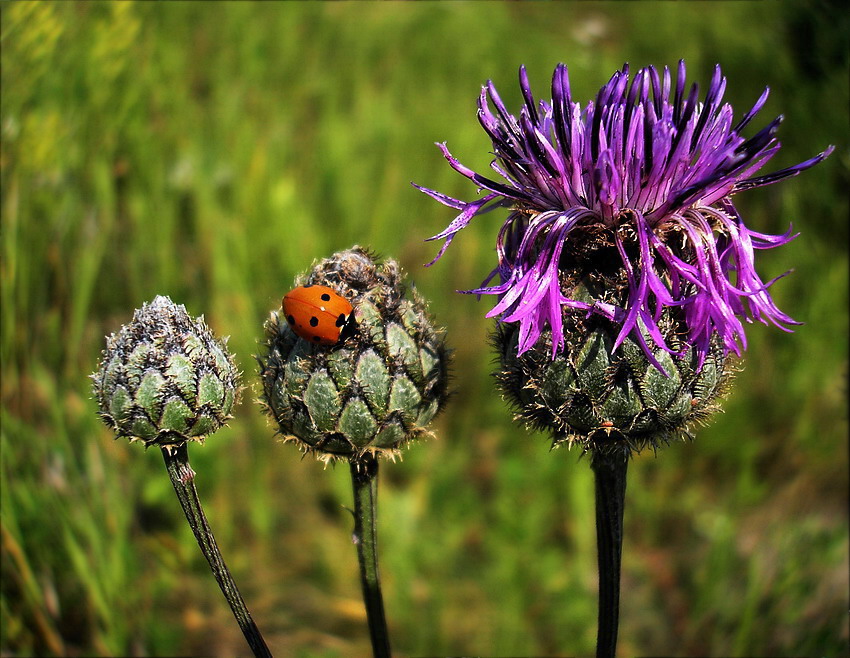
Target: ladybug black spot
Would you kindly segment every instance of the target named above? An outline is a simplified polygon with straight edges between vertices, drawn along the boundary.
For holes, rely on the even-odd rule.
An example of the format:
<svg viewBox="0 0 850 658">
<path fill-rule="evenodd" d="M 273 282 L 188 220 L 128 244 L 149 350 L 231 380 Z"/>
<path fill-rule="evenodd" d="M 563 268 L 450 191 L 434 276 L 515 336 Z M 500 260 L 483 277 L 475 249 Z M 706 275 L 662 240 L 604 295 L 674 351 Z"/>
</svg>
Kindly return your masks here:
<svg viewBox="0 0 850 658">
<path fill-rule="evenodd" d="M 325 293 L 322 293 L 321 298 L 324 301 L 330 301 L 331 298 L 329 294 Z"/>
<path fill-rule="evenodd" d="M 315 327 L 319 325 L 319 320 L 316 316 L 312 316 L 309 321 L 309 323 L 311 327 Z"/>
<path fill-rule="evenodd" d="M 314 336 L 312 340 L 315 342 L 320 342 L 321 338 L 318 336 Z"/>
<path fill-rule="evenodd" d="M 347 320 L 347 319 L 345 315 L 346 314 L 340 313 L 335 323 L 335 327 L 340 327 L 344 326 Z"/>
<path fill-rule="evenodd" d="M 286 317 L 287 321 L 290 325 L 294 325 L 295 324 L 295 320 L 294 316 L 290 314 Z"/>
</svg>

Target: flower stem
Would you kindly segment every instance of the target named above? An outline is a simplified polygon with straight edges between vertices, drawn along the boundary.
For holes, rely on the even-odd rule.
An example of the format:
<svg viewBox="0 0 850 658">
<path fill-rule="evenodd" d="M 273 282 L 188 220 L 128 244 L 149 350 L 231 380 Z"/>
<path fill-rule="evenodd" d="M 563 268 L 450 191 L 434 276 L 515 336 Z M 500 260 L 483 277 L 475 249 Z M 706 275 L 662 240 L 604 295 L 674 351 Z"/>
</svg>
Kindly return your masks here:
<svg viewBox="0 0 850 658">
<path fill-rule="evenodd" d="M 162 447 L 162 452 L 171 481 L 190 526 L 205 557 L 209 563 L 214 576 L 220 587 L 247 641 L 256 657 L 271 658 L 271 653 L 251 616 L 225 563 L 204 514 L 194 483 L 195 474 L 189 464 L 187 446 L 185 442 L 177 445 Z"/>
<path fill-rule="evenodd" d="M 599 579 L 599 606 L 598 613 L 597 658 L 613 658 L 616 653 L 618 629 L 620 582 L 626 476 L 629 456 L 628 450 L 609 450 L 594 452 L 591 463 L 595 476 L 596 517 Z"/>
<path fill-rule="evenodd" d="M 353 541 L 357 547 L 363 593 L 374 656 L 378 658 L 388 658 L 391 654 L 378 569 L 377 538 L 376 522 L 377 518 L 377 485 L 378 463 L 375 457 L 367 454 L 350 465 L 354 497 L 354 525 Z"/>
</svg>

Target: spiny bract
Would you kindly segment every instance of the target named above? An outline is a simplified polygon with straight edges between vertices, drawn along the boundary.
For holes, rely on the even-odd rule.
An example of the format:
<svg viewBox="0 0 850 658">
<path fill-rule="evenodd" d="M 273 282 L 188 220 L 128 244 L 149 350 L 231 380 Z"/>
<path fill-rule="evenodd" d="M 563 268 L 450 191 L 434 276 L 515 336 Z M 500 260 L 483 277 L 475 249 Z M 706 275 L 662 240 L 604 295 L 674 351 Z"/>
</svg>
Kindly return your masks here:
<svg viewBox="0 0 850 658">
<path fill-rule="evenodd" d="M 583 450 L 604 450 L 618 446 L 637 452 L 691 436 L 689 429 L 707 422 L 719 408 L 717 402 L 727 390 L 736 369 L 736 357 L 726 352 L 719 336 L 715 336 L 706 354 L 687 341 L 681 316 L 673 309 L 665 309 L 656 324 L 665 344 L 676 353 L 672 354 L 649 338 L 648 328 L 640 324 L 641 340 L 630 334 L 616 350 L 614 346 L 621 329 L 616 322 L 599 315 L 578 316 L 563 308 L 565 345 L 557 359 L 552 359 L 552 333 L 548 328 L 534 346 L 519 355 L 517 350 L 522 325 L 504 322 L 498 323 L 492 339 L 501 364 L 495 375 L 502 390 L 517 410 L 517 417 L 534 428 L 550 430 L 556 443 L 578 444 Z M 628 275 L 621 268 L 600 269 L 599 264 L 611 261 L 600 253 L 612 248 L 604 234 L 587 242 L 581 252 L 566 249 L 559 280 L 564 294 L 587 303 L 616 305 L 630 294 Z"/>
<path fill-rule="evenodd" d="M 321 460 L 346 459 L 355 461 L 367 452 L 394 457 L 404 443 L 428 433 L 427 426 L 446 402 L 448 355 L 442 330 L 435 329 L 427 313 L 425 301 L 411 288 L 411 299 L 406 298 L 399 265 L 392 259 L 379 263 L 365 250 L 356 246 L 315 264 L 310 272 L 297 278 L 296 285 L 326 285 L 353 304 L 355 324 L 349 335 L 333 346 L 315 345 L 297 336 L 290 328 L 280 309 L 272 312 L 265 325 L 264 354 L 258 357 L 263 388 L 261 402 L 286 439 L 295 441 L 303 451 L 312 452 Z"/>
<path fill-rule="evenodd" d="M 120 436 L 142 441 L 146 444 L 173 445 L 189 440 L 199 440 L 216 431 L 231 418 L 231 412 L 239 397 L 239 373 L 225 342 L 216 339 L 202 318 L 192 319 L 183 305 L 176 305 L 168 297 L 157 296 L 153 301 L 136 310 L 132 322 L 107 338 L 107 343 L 98 372 L 93 375 L 93 389 L 102 420 Z"/>
</svg>

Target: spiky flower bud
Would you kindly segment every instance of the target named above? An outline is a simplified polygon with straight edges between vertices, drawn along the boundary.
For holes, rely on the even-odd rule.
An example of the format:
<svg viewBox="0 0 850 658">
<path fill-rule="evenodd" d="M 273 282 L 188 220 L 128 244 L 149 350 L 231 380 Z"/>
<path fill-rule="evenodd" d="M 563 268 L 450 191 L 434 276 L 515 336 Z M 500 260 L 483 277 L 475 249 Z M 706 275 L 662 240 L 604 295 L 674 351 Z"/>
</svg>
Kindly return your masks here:
<svg viewBox="0 0 850 658">
<path fill-rule="evenodd" d="M 412 439 L 428 434 L 427 426 L 446 402 L 449 358 L 442 330 L 435 328 L 428 314 L 425 301 L 412 287 L 409 300 L 405 295 L 400 268 L 394 260 L 379 261 L 364 249 L 356 246 L 315 264 L 311 270 L 295 279 L 298 286 L 320 285 L 329 287 L 353 306 L 353 321 L 336 344 L 323 346 L 299 337 L 289 326 L 282 309 L 272 312 L 265 325 L 264 353 L 258 357 L 263 388 L 262 403 L 286 440 L 295 441 L 303 451 L 315 453 L 321 460 L 346 459 L 354 461 L 367 453 L 394 457 L 400 448 Z"/>
<path fill-rule="evenodd" d="M 179 444 L 189 440 L 199 440 L 216 431 L 231 417 L 231 411 L 238 401 L 240 375 L 224 341 L 217 340 L 201 317 L 193 320 L 182 305 L 176 305 L 168 297 L 159 296 L 135 311 L 132 322 L 108 337 L 98 372 L 93 375 L 93 390 L 103 421 L 120 436 L 162 446 Z"/>
</svg>

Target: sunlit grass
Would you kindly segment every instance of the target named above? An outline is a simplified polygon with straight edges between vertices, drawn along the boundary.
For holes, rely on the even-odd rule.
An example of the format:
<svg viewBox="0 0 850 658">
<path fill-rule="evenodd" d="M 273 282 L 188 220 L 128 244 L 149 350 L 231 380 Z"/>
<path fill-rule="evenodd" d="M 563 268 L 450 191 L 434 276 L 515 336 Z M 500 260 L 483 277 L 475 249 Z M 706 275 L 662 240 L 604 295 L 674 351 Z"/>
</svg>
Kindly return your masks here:
<svg viewBox="0 0 850 658">
<path fill-rule="evenodd" d="M 2 184 L 2 581 L 0 650 L 18 655 L 232 654 L 245 648 L 162 475 L 159 455 L 114 440 L 95 416 L 86 377 L 95 367 L 104 339 L 155 294 L 167 294 L 229 339 L 250 383 L 263 321 L 293 280 L 314 259 L 359 242 L 400 260 L 443 324 L 455 349 L 455 396 L 436 426 L 439 439 L 411 448 L 403 462 L 382 469 L 380 531 L 384 592 L 394 648 L 408 654 L 542 655 L 591 653 L 595 637 L 595 547 L 592 478 L 586 461 L 514 426 L 489 377 L 487 304 L 452 292 L 477 285 L 492 267 L 495 220 L 476 219 L 434 268 L 424 269 L 437 247 L 421 240 L 443 229 L 452 213 L 415 191 L 410 180 L 468 198 L 470 186 L 446 166 L 433 142 L 446 140 L 463 163 L 483 171 L 489 146 L 474 117 L 480 83 L 493 77 L 509 107 L 517 107 L 516 68 L 524 62 L 541 97 L 555 62 L 568 63 L 576 97 L 587 99 L 621 63 L 673 65 L 683 55 L 701 81 L 719 60 L 739 114 L 769 84 L 774 92 L 764 114 L 787 116 L 777 168 L 798 162 L 836 142 L 839 151 L 816 170 L 777 187 L 742 197 L 741 210 L 757 230 L 783 232 L 792 220 L 801 237 L 761 261 L 767 279 L 795 267 L 774 289 L 780 307 L 807 323 L 792 335 L 754 326 L 746 366 L 723 414 L 695 442 L 640 457 L 630 469 L 620 638 L 622 654 L 776 655 L 837 654 L 847 647 L 847 105 L 847 49 L 833 50 L 849 31 L 842 14 L 764 3 L 623 4 L 423 3 L 3 3 L 0 180 Z M 325 469 L 277 442 L 248 390 L 232 424 L 191 455 L 201 496 L 220 546 L 269 644 L 279 655 L 340 656 L 369 653 L 351 533 L 350 483 L 346 469 Z M 803 53 L 787 35 L 813 28 L 822 47 Z"/>
</svg>

